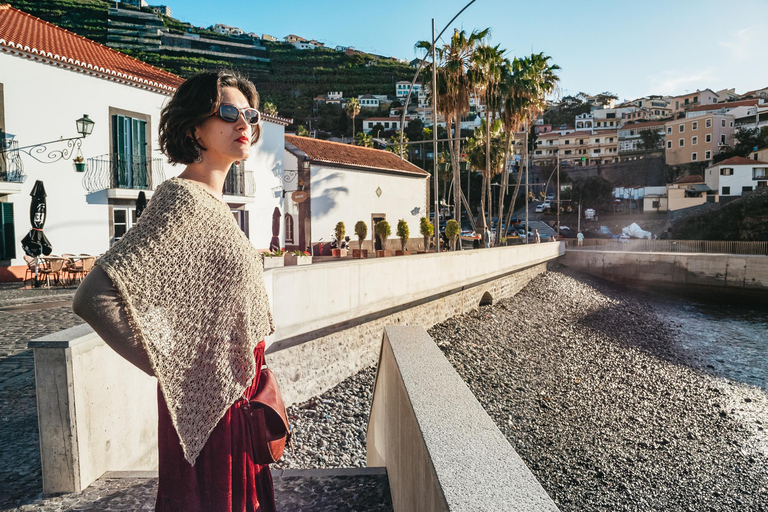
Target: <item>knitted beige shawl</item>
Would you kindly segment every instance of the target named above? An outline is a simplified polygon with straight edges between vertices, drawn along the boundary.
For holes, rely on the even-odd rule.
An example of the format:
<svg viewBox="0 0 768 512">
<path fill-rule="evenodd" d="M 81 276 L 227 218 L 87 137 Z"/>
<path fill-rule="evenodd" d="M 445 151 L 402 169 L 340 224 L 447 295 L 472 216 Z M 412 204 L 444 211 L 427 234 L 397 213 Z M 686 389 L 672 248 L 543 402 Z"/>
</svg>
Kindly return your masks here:
<svg viewBox="0 0 768 512">
<path fill-rule="evenodd" d="M 255 375 L 254 349 L 258 342 L 274 331 L 271 312 L 263 280 L 263 265 L 259 254 L 237 224 L 228 207 L 197 184 L 181 178 L 171 178 L 159 186 L 136 224 L 96 262 L 110 277 L 122 298 L 132 331 L 147 352 L 165 399 L 187 461 L 193 465 L 213 429 L 231 405 L 240 397 Z"/>
</svg>

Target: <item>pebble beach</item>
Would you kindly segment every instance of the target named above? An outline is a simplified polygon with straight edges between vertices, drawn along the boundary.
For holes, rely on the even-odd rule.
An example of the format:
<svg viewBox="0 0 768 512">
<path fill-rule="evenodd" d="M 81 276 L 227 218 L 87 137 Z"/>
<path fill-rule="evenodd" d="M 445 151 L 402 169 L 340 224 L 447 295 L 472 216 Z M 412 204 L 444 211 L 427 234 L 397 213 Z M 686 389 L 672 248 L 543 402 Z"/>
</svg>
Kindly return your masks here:
<svg viewBox="0 0 768 512">
<path fill-rule="evenodd" d="M 686 331 L 674 318 L 677 303 L 555 266 L 514 296 L 434 326 L 429 332 L 494 421 L 562 511 L 635 511 L 639 510 L 702 511 L 768 511 L 768 388 L 765 384 L 765 368 L 749 368 L 742 380 L 732 378 L 742 373 L 718 372 L 718 363 L 697 356 L 686 342 Z M 275 468 L 365 467 L 365 433 L 376 370 L 369 367 L 322 395 L 288 408 L 295 431 L 294 447 Z"/>
</svg>

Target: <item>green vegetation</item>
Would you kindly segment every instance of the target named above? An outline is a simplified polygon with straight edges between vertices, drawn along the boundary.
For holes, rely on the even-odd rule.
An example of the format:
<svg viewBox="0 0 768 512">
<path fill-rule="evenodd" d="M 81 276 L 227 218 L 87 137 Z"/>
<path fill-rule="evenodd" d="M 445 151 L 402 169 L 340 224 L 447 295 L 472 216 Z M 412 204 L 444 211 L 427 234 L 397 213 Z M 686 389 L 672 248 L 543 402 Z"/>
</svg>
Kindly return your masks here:
<svg viewBox="0 0 768 512">
<path fill-rule="evenodd" d="M 340 221 L 336 225 L 334 229 L 334 232 L 339 249 L 340 247 L 345 235 L 345 227 L 344 223 Z"/>
<path fill-rule="evenodd" d="M 364 221 L 360 220 L 355 224 L 354 229 L 355 234 L 358 238 L 359 244 L 359 249 L 363 250 L 362 249 L 362 244 L 367 235 L 368 230 L 367 225 Z"/>
<path fill-rule="evenodd" d="M 386 244 L 387 240 L 391 235 L 391 228 L 389 223 L 385 220 L 382 220 L 375 224 L 375 231 L 377 235 L 381 238 L 382 242 L 382 248 L 386 251 Z"/>
<path fill-rule="evenodd" d="M 410 235 L 408 223 L 403 219 L 398 220 L 396 234 L 401 238 L 401 246 L 403 251 L 405 251 L 406 244 L 408 240 Z"/>
<path fill-rule="evenodd" d="M 452 219 L 447 221 L 445 230 L 445 234 L 450 242 L 451 251 L 456 249 L 456 240 L 460 232 L 460 225 L 456 220 Z"/>
<path fill-rule="evenodd" d="M 712 210 L 708 210 L 699 214 L 695 214 L 677 221 L 672 228 L 672 239 L 699 240 L 754 241 L 768 241 L 768 188 L 762 188 L 746 194 L 742 197 Z"/>
</svg>

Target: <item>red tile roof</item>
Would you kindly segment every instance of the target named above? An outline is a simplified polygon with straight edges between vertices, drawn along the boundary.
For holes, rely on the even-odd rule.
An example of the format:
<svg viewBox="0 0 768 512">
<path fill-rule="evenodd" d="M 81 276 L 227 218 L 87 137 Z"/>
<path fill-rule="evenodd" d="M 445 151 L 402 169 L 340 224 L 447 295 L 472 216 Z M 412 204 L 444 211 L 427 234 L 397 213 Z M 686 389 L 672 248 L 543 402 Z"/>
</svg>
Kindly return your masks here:
<svg viewBox="0 0 768 512">
<path fill-rule="evenodd" d="M 392 116 L 390 117 L 372 117 L 364 119 L 364 121 L 374 121 L 378 122 L 381 121 L 395 121 L 399 122 L 400 120 L 400 116 Z M 406 121 L 408 120 L 407 118 Z"/>
<path fill-rule="evenodd" d="M 285 135 L 286 144 L 290 144 L 307 155 L 312 162 L 324 163 L 375 170 L 393 171 L 419 177 L 430 176 L 427 172 L 407 161 L 400 158 L 392 152 L 311 138 L 291 135 Z M 291 148 L 286 147 L 290 152 Z"/>
<path fill-rule="evenodd" d="M 738 156 L 734 156 L 718 163 L 713 166 L 736 165 L 756 165 L 754 164 L 763 165 L 768 165 L 768 163 L 747 158 Z"/>
<path fill-rule="evenodd" d="M 0 51 L 27 57 L 88 74 L 93 74 L 117 81 L 171 95 L 183 81 L 182 78 L 145 63 L 23 12 L 6 4 L 0 4 Z"/>
<path fill-rule="evenodd" d="M 697 175 L 690 175 L 682 178 L 674 182 L 676 184 L 701 183 L 705 181 L 703 177 L 701 175 L 695 174 Z"/>
<path fill-rule="evenodd" d="M 714 111 L 719 110 L 725 108 L 735 108 L 741 106 L 752 106 L 758 104 L 759 99 L 747 99 L 749 100 L 744 100 L 720 103 L 711 104 L 705 105 L 699 105 L 688 109 L 688 112 L 705 111 Z"/>
</svg>

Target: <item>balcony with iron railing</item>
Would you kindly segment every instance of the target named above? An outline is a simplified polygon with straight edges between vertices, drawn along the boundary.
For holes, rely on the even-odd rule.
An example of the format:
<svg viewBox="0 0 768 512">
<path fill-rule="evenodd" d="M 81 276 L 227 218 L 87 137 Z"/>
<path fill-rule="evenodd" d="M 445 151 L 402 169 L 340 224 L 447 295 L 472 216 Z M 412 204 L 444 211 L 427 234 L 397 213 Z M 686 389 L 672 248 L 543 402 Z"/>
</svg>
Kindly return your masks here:
<svg viewBox="0 0 768 512">
<path fill-rule="evenodd" d="M 21 186 L 28 176 L 24 173 L 23 163 L 18 150 L 18 141 L 5 139 L 0 147 L 4 147 L 8 150 L 0 153 L 0 193 L 17 193 L 21 191 Z"/>
<path fill-rule="evenodd" d="M 83 178 L 83 187 L 91 193 L 103 190 L 114 189 L 143 190 L 153 190 L 166 179 L 163 168 L 163 160 L 159 158 L 142 160 L 127 158 L 121 154 L 108 154 L 87 159 L 86 173 Z"/>
</svg>

